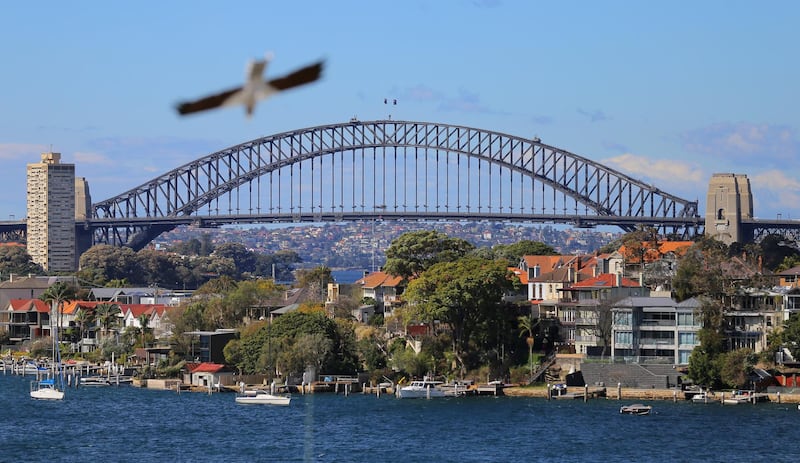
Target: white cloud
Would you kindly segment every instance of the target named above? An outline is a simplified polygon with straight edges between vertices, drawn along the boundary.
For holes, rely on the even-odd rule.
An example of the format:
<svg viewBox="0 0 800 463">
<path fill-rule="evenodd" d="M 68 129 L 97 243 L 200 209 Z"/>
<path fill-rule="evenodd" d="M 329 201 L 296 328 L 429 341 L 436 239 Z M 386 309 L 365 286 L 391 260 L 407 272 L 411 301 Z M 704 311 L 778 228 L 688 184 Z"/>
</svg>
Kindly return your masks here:
<svg viewBox="0 0 800 463">
<path fill-rule="evenodd" d="M 767 216 L 771 216 L 775 212 L 785 212 L 784 217 L 792 211 L 797 214 L 797 205 L 800 204 L 800 180 L 786 175 L 785 171 L 774 169 L 761 172 L 753 176 L 749 176 L 754 200 L 757 204 L 757 210 L 767 210 Z"/>
<path fill-rule="evenodd" d="M 48 151 L 45 145 L 35 144 L 13 143 L 0 143 L 0 159 L 5 160 L 25 160 L 28 162 L 38 162 L 40 158 L 38 154 Z"/>
<path fill-rule="evenodd" d="M 706 176 L 698 165 L 674 160 L 654 159 L 627 153 L 601 161 L 602 163 L 636 178 L 643 178 L 651 181 L 672 184 L 694 184 L 705 181 Z"/>
<path fill-rule="evenodd" d="M 711 155 L 718 160 L 736 161 L 759 166 L 770 165 L 784 165 L 788 162 L 795 163 L 800 153 L 800 141 L 794 129 L 788 126 L 780 125 L 741 123 L 721 123 L 699 128 L 682 135 L 685 149 L 692 152 Z"/>
<path fill-rule="evenodd" d="M 75 161 L 76 164 L 83 164 L 108 165 L 113 164 L 112 160 L 106 156 L 102 154 L 94 152 L 85 152 L 81 151 L 74 153 Z"/>
</svg>

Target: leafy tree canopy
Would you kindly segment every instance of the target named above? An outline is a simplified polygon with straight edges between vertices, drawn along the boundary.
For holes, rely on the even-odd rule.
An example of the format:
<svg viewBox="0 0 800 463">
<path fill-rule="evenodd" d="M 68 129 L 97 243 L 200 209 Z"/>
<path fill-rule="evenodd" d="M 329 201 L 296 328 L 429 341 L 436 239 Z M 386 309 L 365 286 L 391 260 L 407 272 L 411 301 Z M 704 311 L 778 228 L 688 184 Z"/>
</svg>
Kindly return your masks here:
<svg viewBox="0 0 800 463">
<path fill-rule="evenodd" d="M 37 274 L 42 274 L 43 270 L 41 266 L 33 262 L 31 257 L 27 252 L 25 248 L 21 246 L 13 246 L 9 245 L 0 247 L 0 274 L 14 274 L 18 275 Z"/>
<path fill-rule="evenodd" d="M 476 248 L 471 243 L 459 238 L 451 238 L 444 234 L 433 230 L 408 232 L 394 240 L 386 251 L 386 258 L 385 271 L 390 274 L 408 279 L 413 276 L 418 276 L 427 269 L 439 262 L 452 262 L 466 255 Z"/>
</svg>

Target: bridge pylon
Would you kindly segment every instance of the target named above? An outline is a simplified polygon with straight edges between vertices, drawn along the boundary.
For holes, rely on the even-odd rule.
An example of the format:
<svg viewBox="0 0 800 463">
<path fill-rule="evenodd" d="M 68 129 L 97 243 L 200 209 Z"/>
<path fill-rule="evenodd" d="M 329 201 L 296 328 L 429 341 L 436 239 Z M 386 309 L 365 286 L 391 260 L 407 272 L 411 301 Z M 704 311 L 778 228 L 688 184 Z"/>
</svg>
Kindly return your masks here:
<svg viewBox="0 0 800 463">
<path fill-rule="evenodd" d="M 750 182 L 745 174 L 721 173 L 714 173 L 710 179 L 708 187 L 704 233 L 728 245 L 736 242 L 743 243 L 753 241 L 752 230 L 743 226 L 742 220 L 753 220 L 753 202 Z"/>
</svg>

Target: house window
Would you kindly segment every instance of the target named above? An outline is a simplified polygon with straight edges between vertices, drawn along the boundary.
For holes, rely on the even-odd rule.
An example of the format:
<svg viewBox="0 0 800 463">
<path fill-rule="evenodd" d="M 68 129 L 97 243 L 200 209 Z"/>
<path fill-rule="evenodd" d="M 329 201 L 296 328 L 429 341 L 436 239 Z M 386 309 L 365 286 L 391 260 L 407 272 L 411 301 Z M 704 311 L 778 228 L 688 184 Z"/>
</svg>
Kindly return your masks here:
<svg viewBox="0 0 800 463">
<path fill-rule="evenodd" d="M 615 332 L 615 344 L 620 344 L 631 345 L 633 342 L 633 332 L 621 331 L 623 332 Z"/>
<path fill-rule="evenodd" d="M 614 315 L 614 324 L 619 325 L 632 326 L 632 313 L 628 312 L 616 312 Z"/>
<path fill-rule="evenodd" d="M 694 332 L 679 332 L 679 345 L 697 345 L 698 343 L 697 338 L 697 334 Z"/>
<path fill-rule="evenodd" d="M 678 364 L 688 364 L 689 362 L 689 358 L 692 351 L 688 350 L 679 350 L 678 356 L 679 358 Z"/>
<path fill-rule="evenodd" d="M 696 321 L 695 317 L 693 313 L 677 313 L 677 324 L 680 326 L 696 326 L 700 325 Z"/>
</svg>

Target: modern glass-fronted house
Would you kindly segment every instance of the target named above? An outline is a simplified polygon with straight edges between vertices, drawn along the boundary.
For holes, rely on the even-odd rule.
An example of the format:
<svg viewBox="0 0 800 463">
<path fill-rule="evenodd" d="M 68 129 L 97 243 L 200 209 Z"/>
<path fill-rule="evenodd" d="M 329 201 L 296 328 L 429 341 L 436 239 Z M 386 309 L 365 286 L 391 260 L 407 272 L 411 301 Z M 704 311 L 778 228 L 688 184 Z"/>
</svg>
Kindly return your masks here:
<svg viewBox="0 0 800 463">
<path fill-rule="evenodd" d="M 612 347 L 611 354 L 613 361 L 631 363 L 654 363 L 680 365 L 687 365 L 692 351 L 699 343 L 697 332 L 701 329 L 702 324 L 698 310 L 700 302 L 694 298 L 678 303 L 667 297 L 629 297 L 616 303 L 612 309 Z"/>
</svg>

